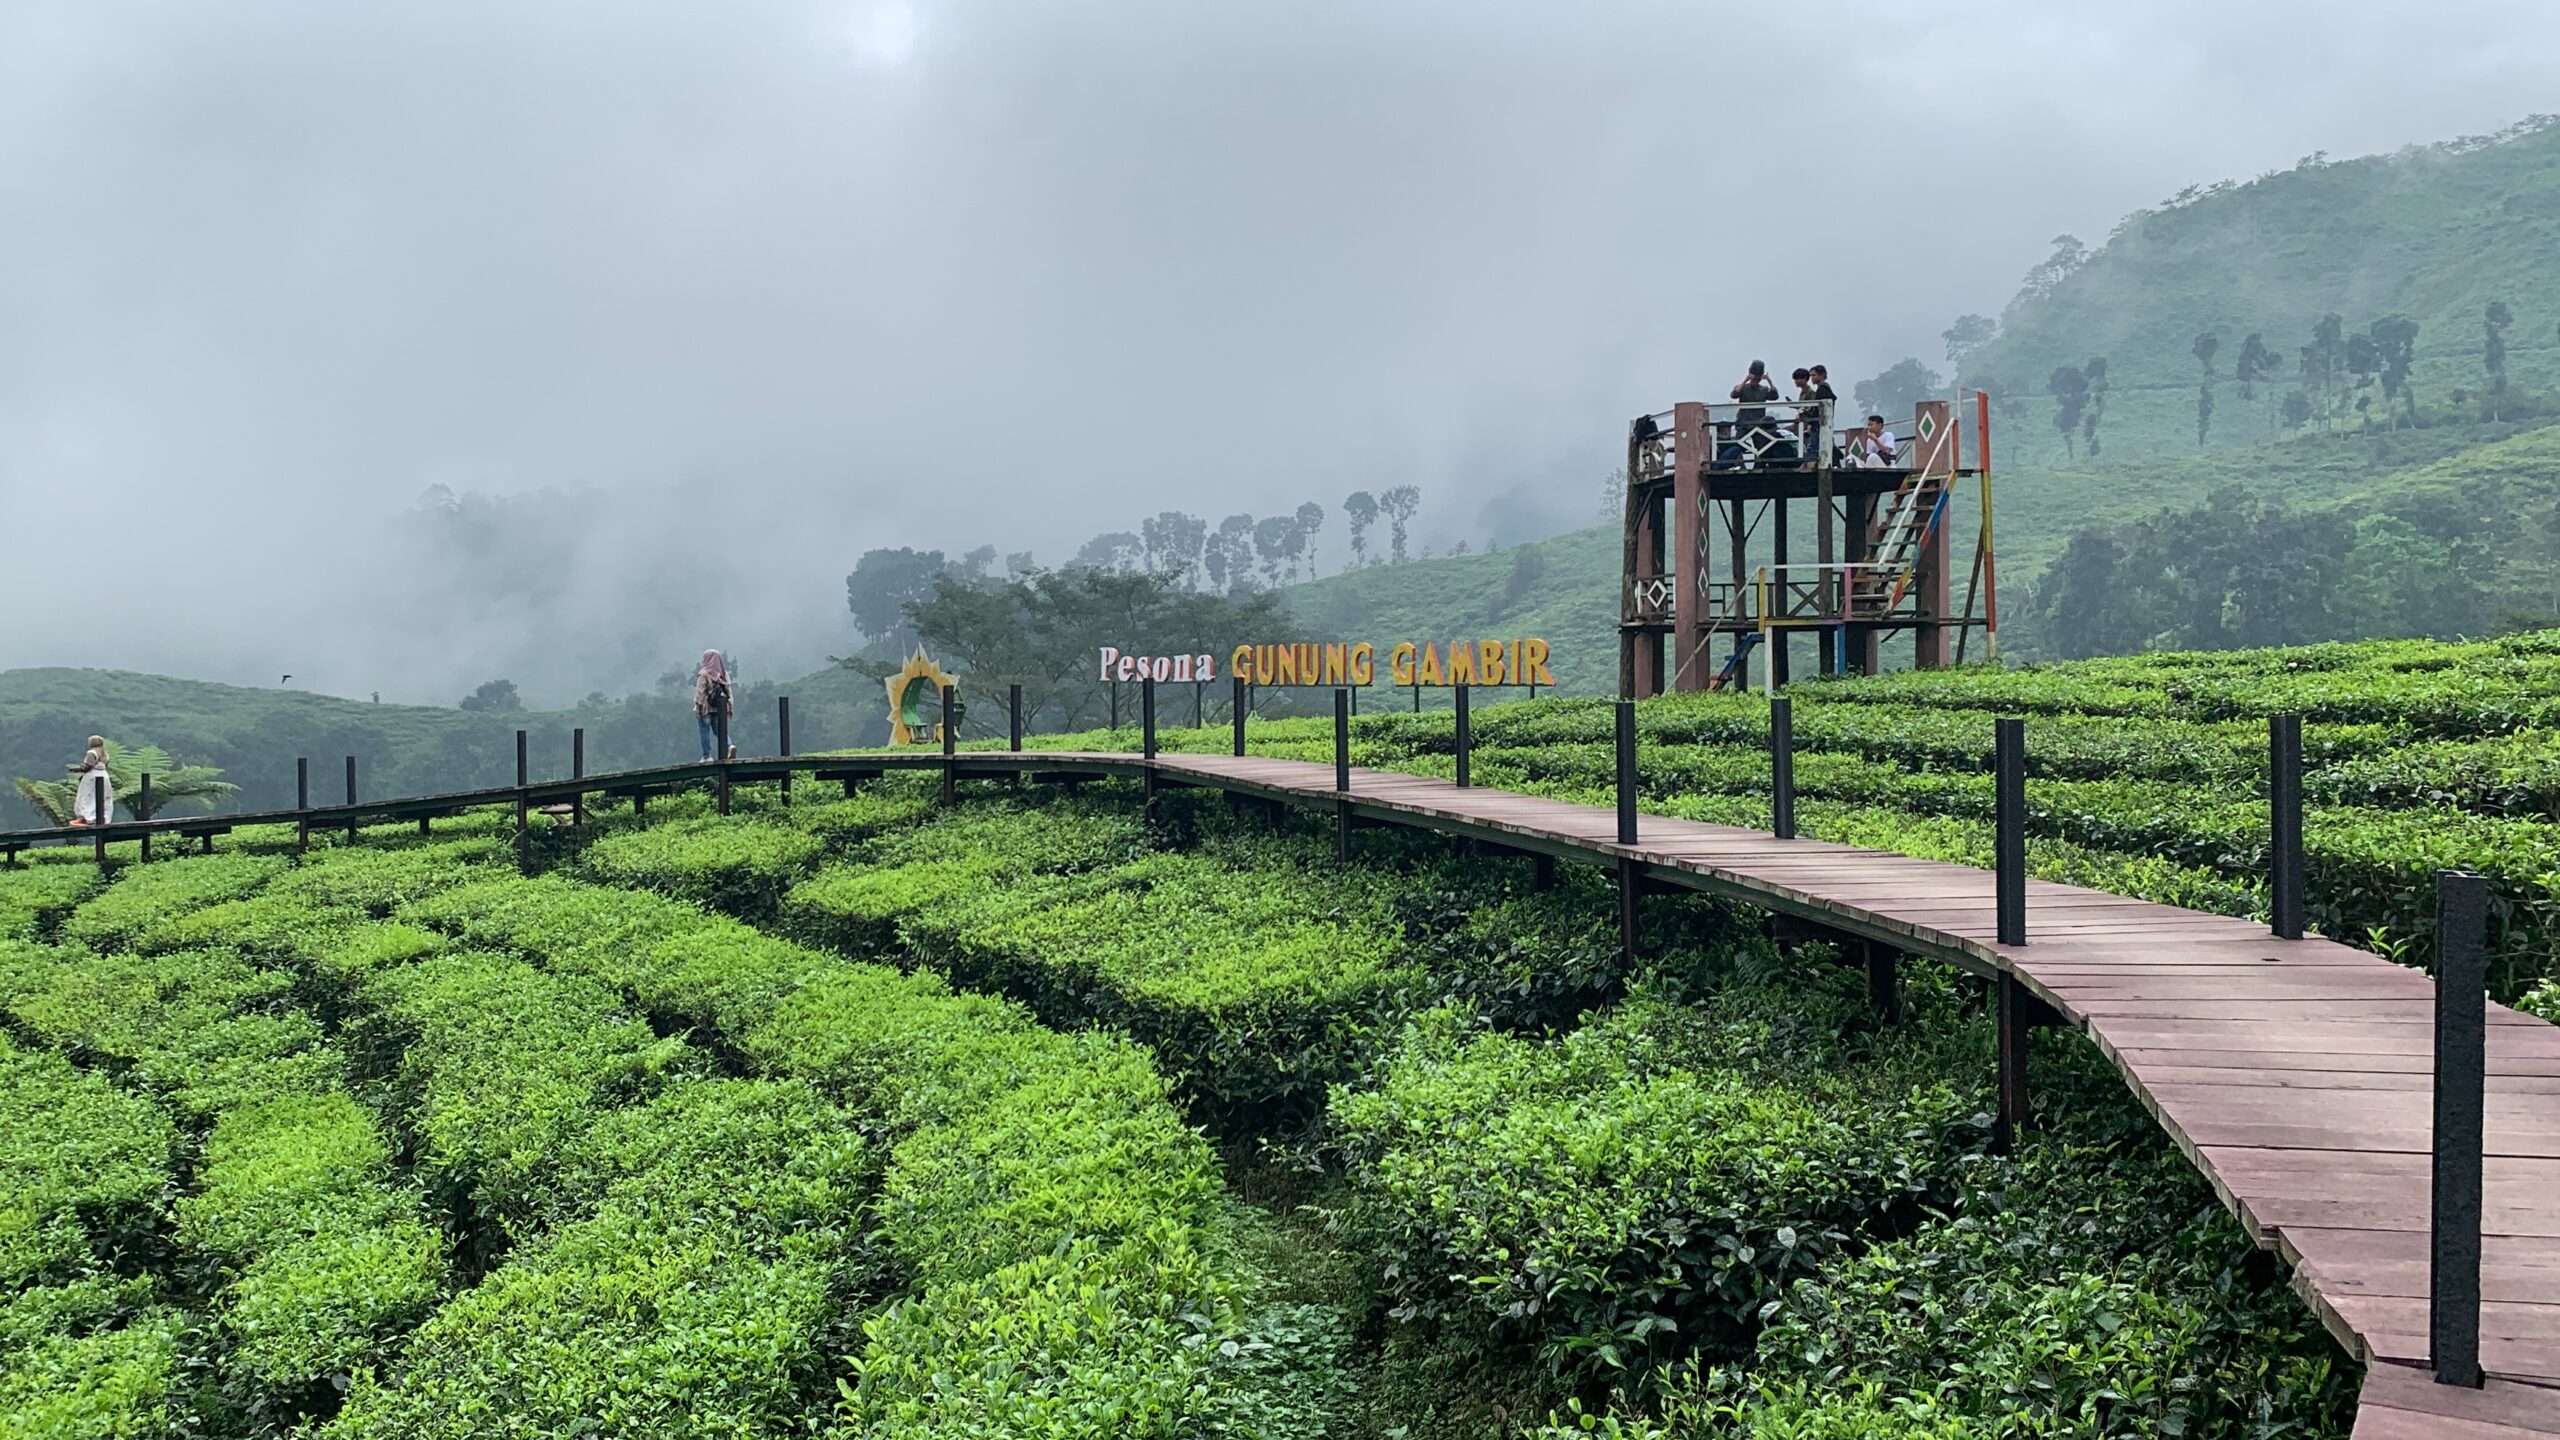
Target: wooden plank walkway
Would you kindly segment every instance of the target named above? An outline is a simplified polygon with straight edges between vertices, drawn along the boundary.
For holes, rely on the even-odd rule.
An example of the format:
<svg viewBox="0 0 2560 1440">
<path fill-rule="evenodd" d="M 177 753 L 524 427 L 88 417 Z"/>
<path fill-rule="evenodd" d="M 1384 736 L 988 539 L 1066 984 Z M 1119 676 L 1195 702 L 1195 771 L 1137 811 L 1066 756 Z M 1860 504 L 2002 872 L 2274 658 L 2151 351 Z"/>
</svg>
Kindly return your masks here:
<svg viewBox="0 0 2560 1440">
<path fill-rule="evenodd" d="M 2022 983 L 2064 1022 L 2087 1033 L 2257 1242 L 2290 1264 L 2294 1285 L 2344 1347 L 2369 1366 L 2356 1440 L 2513 1440 L 2560 1435 L 2560 1028 L 2493 1004 L 2488 1012 L 2481 1360 L 2492 1379 L 2481 1391 L 2435 1385 L 2426 1372 L 2433 984 L 2423 973 L 2318 937 L 2284 942 L 2257 924 L 2044 881 L 2028 883 L 2028 945 L 1997 944 L 1991 871 L 1648 814 L 1633 846 L 1618 846 L 1614 810 L 1357 767 L 1346 795 L 1328 764 L 1230 755 L 964 751 L 949 763 L 959 777 L 1143 775 L 1320 808 L 1609 866 L 1632 860 L 1648 883 L 1693 889 Z M 314 827 L 714 780 L 723 766 L 701 763 L 359 805 L 114 825 L 105 839 L 304 819 Z M 945 756 L 911 752 L 729 761 L 732 782 L 804 774 L 851 780 L 892 770 L 941 771 Z M 0 849 L 97 839 L 94 830 L 0 833 Z"/>
<path fill-rule="evenodd" d="M 2560 1028 L 2501 1006 L 2489 1006 L 2481 1359 L 2493 1382 L 2481 1392 L 2437 1386 L 2425 1372 L 2434 985 L 2425 974 L 2328 939 L 2278 940 L 2262 925 L 2039 880 L 2028 885 L 2028 945 L 1998 945 L 1991 871 L 1648 814 L 1633 846 L 1618 846 L 1614 810 L 1355 768 L 1348 799 L 1354 815 L 1609 862 L 1633 858 L 1648 880 L 1718 894 L 1987 973 L 2012 975 L 2095 1043 L 2258 1243 L 2290 1263 L 2296 1288 L 2344 1346 L 2371 1367 L 2357 1437 L 2560 1435 Z M 1303 803 L 1336 803 L 1331 766 L 1254 757 L 1161 755 L 1159 773 Z"/>
</svg>

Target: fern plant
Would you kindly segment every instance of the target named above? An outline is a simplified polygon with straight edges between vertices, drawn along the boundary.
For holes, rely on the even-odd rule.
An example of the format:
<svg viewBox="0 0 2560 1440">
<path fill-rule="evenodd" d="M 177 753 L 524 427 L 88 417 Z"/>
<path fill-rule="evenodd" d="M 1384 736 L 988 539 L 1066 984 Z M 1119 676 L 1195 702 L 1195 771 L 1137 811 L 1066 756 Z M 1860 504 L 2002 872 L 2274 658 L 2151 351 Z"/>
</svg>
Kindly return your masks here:
<svg viewBox="0 0 2560 1440">
<path fill-rule="evenodd" d="M 209 809 L 237 793 L 237 786 L 222 779 L 219 767 L 177 764 L 155 744 L 127 747 L 109 739 L 105 747 L 115 802 L 136 818 L 147 820 L 174 807 Z M 20 796 L 56 827 L 68 825 L 74 815 L 76 775 L 49 780 L 17 776 L 13 782 Z M 148 808 L 142 804 L 142 776 L 152 778 Z"/>
</svg>

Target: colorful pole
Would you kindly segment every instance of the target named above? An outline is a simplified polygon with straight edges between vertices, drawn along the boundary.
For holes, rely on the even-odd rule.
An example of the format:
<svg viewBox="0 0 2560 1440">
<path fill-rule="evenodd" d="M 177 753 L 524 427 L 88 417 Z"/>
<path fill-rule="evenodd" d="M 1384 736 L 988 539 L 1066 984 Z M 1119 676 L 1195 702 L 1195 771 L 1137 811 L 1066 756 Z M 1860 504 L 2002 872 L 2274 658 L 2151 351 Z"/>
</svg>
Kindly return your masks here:
<svg viewBox="0 0 2560 1440">
<path fill-rule="evenodd" d="M 1982 515 L 1979 545 L 1983 568 L 1986 642 L 1986 657 L 1995 662 L 1998 658 L 1996 561 L 1994 544 L 1992 470 L 1990 436 L 1990 410 L 1988 392 L 1978 389 L 1976 393 L 1977 412 L 1978 458 L 1982 497 Z"/>
</svg>

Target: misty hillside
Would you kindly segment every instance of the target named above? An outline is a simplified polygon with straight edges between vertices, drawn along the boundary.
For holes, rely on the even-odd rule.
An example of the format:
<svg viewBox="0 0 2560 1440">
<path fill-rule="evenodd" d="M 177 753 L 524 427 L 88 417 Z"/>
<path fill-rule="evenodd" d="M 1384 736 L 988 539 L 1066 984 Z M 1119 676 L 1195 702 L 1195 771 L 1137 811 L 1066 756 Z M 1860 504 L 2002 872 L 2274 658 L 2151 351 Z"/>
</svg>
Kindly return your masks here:
<svg viewBox="0 0 2560 1440">
<path fill-rule="evenodd" d="M 2512 318 L 2500 329 L 2510 387 L 2534 390 L 2560 379 L 2560 124 L 2534 120 L 2496 137 L 2409 148 L 2394 154 L 2333 161 L 2322 157 L 2252 181 L 2194 189 L 2155 209 L 2134 212 L 2075 263 L 2063 245 L 1998 316 L 1998 336 L 1962 355 L 1961 382 L 2007 397 L 1994 423 L 2004 457 L 2046 463 L 2067 458 L 2050 384 L 2056 369 L 2106 359 L 2100 454 L 2141 455 L 2197 448 L 2198 392 L 2207 372 L 2196 342 L 2209 334 L 2214 396 L 2206 445 L 2242 447 L 2284 430 L 2286 397 L 2321 387 L 2302 376 L 2303 354 L 2325 316 L 2339 316 L 2342 348 L 2393 315 L 2415 323 L 2410 384 L 2420 408 L 2475 409 L 2486 385 L 2487 313 L 2498 302 Z M 2259 336 L 2272 370 L 2241 394 L 2241 357 L 2251 335 Z M 2379 405 L 2379 382 L 2361 388 Z"/>
<path fill-rule="evenodd" d="M 126 671 L 33 667 L 0 672 L 0 775 L 57 778 L 93 732 L 127 745 L 156 744 L 180 762 L 218 766 L 241 791 L 227 809 L 256 810 L 290 807 L 295 798 L 295 759 L 308 757 L 315 805 L 344 798 L 344 756 L 357 756 L 360 794 L 371 796 L 428 794 L 508 784 L 514 779 L 514 732 L 526 729 L 530 774 L 538 779 L 569 773 L 572 729 L 586 729 L 586 759 L 591 772 L 693 759 L 699 741 L 686 693 L 671 691 L 584 703 L 571 710 L 478 710 L 368 703 L 297 690 L 252 688 Z M 776 749 L 776 695 L 792 695 L 795 748 L 804 750 L 877 743 L 886 737 L 877 681 L 830 669 L 778 684 L 750 684 L 738 696 L 735 742 L 747 754 Z M 37 824 L 39 817 L 10 789 L 0 793 L 0 828 Z"/>
<path fill-rule="evenodd" d="M 2386 607 L 2377 597 L 2305 622 L 2325 639 L 2552 623 L 2550 592 L 2536 589 L 2539 499 L 2560 469 L 2560 447 L 2533 433 L 2552 421 L 2560 370 L 2560 127 L 2526 126 L 2495 142 L 2462 142 L 2349 161 L 2319 161 L 2246 184 L 2211 187 L 2127 219 L 2106 243 L 2060 273 L 2033 280 L 2002 314 L 1997 337 L 1965 354 L 1964 382 L 1993 388 L 2005 650 L 2021 657 L 2064 653 L 2030 596 L 2065 551 L 2231 495 L 2318 512 L 2341 526 L 2466 480 L 2470 505 L 2528 506 L 2517 526 L 2506 508 L 2441 517 L 2429 530 L 2446 569 L 2463 575 L 2453 604 Z M 1518 549 L 1349 573 L 1288 590 L 1293 610 L 1323 633 L 1454 636 L 1503 627 L 1556 641 L 1559 674 L 1578 689 L 1614 684 L 1617 536 L 1609 524 Z M 2087 404 L 2066 447 L 2049 372 L 2108 358 L 2096 455 L 2086 445 Z M 2406 391 L 2385 397 L 2381 371 L 2359 376 L 2373 322 L 2397 314 L 2417 323 Z M 2504 304 L 2505 391 L 2489 403 L 2484 321 L 2491 300 Z M 2334 372 L 2305 377 L 2300 353 L 2327 314 L 2340 316 Z M 2215 333 L 2212 426 L 2198 445 L 2199 334 Z M 2251 333 L 2275 358 L 2243 397 L 2235 370 Z M 2298 558 L 2344 571 L 2352 535 Z M 1964 491 L 1950 520 L 1960 536 L 1979 526 L 1974 490 Z M 2312 416 L 2288 422 L 2287 397 L 2319 391 Z M 2177 643 L 2211 647 L 2222 637 L 2189 633 Z M 2498 474 L 2494 501 L 2478 486 Z M 2080 635 L 2126 632 L 2082 625 Z"/>
</svg>

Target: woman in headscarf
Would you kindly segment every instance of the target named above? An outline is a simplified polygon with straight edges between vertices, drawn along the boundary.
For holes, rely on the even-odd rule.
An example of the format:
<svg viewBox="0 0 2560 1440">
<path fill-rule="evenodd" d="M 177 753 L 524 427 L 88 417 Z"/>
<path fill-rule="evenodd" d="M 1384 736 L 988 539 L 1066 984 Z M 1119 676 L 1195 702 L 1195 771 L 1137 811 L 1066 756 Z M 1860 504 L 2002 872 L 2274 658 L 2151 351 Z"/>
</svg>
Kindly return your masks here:
<svg viewBox="0 0 2560 1440">
<path fill-rule="evenodd" d="M 693 704 L 697 716 L 702 760 L 709 761 L 725 757 L 722 747 L 734 709 L 729 676 L 722 653 L 715 649 L 705 649 L 693 681 Z"/>
<path fill-rule="evenodd" d="M 80 761 L 71 767 L 74 790 L 72 826 L 81 828 L 112 823 L 114 799 L 113 782 L 109 773 L 104 737 L 93 735 L 88 738 L 87 749 Z M 101 804 L 101 790 L 105 798 Z"/>
</svg>

